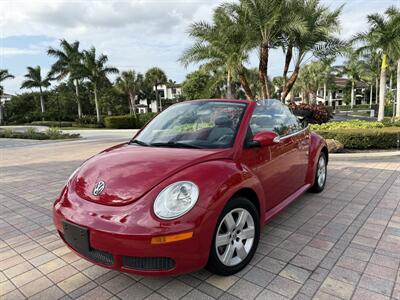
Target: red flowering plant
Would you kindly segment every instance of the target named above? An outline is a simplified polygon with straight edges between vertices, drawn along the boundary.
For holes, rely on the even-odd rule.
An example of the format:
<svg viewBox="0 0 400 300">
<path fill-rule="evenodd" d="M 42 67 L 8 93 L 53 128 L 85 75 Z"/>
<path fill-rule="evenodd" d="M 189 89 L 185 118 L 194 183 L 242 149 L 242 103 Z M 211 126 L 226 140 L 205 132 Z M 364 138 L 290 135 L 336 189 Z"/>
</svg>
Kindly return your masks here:
<svg viewBox="0 0 400 300">
<path fill-rule="evenodd" d="M 328 122 L 333 116 L 331 111 L 329 111 L 327 107 L 321 103 L 315 104 L 311 104 L 303 103 L 297 104 L 292 102 L 287 105 L 293 113 L 297 116 L 304 118 L 308 123 L 316 124 L 320 124 Z"/>
</svg>

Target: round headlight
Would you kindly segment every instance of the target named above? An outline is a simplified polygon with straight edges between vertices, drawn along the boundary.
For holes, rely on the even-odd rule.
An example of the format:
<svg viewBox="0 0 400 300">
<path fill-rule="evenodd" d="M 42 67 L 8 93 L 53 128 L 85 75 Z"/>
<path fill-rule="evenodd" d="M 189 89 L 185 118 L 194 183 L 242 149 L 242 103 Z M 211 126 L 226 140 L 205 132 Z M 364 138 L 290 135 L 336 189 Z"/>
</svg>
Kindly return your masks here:
<svg viewBox="0 0 400 300">
<path fill-rule="evenodd" d="M 196 184 L 192 182 L 188 181 L 181 181 L 173 183 L 160 192 L 155 201 L 153 208 L 155 215 L 161 219 L 168 220 L 175 219 L 183 215 L 193 208 L 193 207 L 197 201 L 199 194 L 199 190 Z"/>
</svg>

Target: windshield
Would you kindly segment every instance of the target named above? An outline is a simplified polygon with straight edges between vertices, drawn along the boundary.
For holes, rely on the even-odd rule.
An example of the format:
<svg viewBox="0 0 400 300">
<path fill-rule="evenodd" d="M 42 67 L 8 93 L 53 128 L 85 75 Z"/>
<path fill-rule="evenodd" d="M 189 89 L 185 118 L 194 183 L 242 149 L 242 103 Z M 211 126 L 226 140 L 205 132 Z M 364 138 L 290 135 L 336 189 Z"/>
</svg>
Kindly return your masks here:
<svg viewBox="0 0 400 300">
<path fill-rule="evenodd" d="M 245 103 L 209 101 L 194 101 L 173 105 L 150 122 L 131 143 L 135 143 L 144 146 L 174 147 L 191 148 L 226 148 L 232 146 L 242 117 L 246 107 Z"/>
</svg>

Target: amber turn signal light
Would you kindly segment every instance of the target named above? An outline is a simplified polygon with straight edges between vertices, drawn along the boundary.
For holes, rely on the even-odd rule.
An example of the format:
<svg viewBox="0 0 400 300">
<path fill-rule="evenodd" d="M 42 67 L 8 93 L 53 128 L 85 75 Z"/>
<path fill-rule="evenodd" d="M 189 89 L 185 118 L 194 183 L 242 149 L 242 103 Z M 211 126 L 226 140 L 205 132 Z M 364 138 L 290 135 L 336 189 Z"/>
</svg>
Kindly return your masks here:
<svg viewBox="0 0 400 300">
<path fill-rule="evenodd" d="M 163 236 L 153 237 L 151 240 L 151 244 L 160 244 L 173 242 L 183 240 L 192 238 L 193 234 L 193 232 L 187 232 L 178 234 Z"/>
</svg>

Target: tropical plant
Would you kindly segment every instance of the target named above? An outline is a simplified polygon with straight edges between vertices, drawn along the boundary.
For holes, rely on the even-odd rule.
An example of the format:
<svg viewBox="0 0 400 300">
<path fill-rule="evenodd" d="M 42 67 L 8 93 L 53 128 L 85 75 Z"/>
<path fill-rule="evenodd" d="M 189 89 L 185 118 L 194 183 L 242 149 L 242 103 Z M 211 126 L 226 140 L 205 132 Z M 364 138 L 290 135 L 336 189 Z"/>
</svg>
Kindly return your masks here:
<svg viewBox="0 0 400 300">
<path fill-rule="evenodd" d="M 101 86 L 108 81 L 107 75 L 114 74 L 119 72 L 117 68 L 111 67 L 106 65 L 108 59 L 107 55 L 101 54 L 97 57 L 95 48 L 91 46 L 90 50 L 83 52 L 83 56 L 84 76 L 91 82 L 93 90 L 94 95 L 95 107 L 96 111 L 97 123 L 101 123 L 100 109 L 98 99 L 98 91 Z"/>
<path fill-rule="evenodd" d="M 294 69 L 291 75 L 287 80 L 282 95 L 282 99 L 285 99 L 290 92 L 299 75 L 301 65 L 307 55 L 312 57 L 323 58 L 334 56 L 342 52 L 346 44 L 334 35 L 339 31 L 339 16 L 343 7 L 330 11 L 328 7 L 321 5 L 319 0 L 291 0 L 292 6 L 296 7 L 295 13 L 299 15 L 305 24 L 303 30 L 291 30 L 287 36 L 286 42 L 287 46 L 286 57 L 285 61 L 290 62 L 294 57 Z"/>
<path fill-rule="evenodd" d="M 3 90 L 2 81 L 6 80 L 7 79 L 11 79 L 15 77 L 7 71 L 9 70 L 4 69 L 0 69 L 0 98 L 3 94 Z M 0 126 L 3 122 L 3 104 L 0 99 Z"/>
<path fill-rule="evenodd" d="M 195 39 L 194 45 L 186 50 L 180 58 L 180 62 L 187 66 L 191 63 L 204 63 L 203 68 L 207 71 L 211 69 L 215 70 L 217 69 L 226 73 L 226 97 L 231 98 L 235 97 L 233 90 L 235 86 L 234 79 L 238 77 L 248 99 L 254 99 L 254 95 L 249 86 L 246 76 L 246 69 L 244 64 L 248 59 L 248 53 L 251 48 L 249 36 L 246 23 L 243 17 L 239 14 L 234 13 L 236 8 L 234 4 L 230 5 L 226 4 L 219 7 L 214 11 L 213 20 L 211 24 L 204 22 L 199 22 L 192 24 L 189 31 L 191 37 Z"/>
<path fill-rule="evenodd" d="M 355 104 L 355 100 L 354 98 L 356 83 L 361 80 L 361 79 L 366 71 L 366 69 L 365 62 L 359 59 L 358 55 L 351 49 L 350 49 L 347 55 L 348 58 L 344 65 L 340 67 L 340 73 L 346 75 L 346 77 L 350 80 L 351 84 L 350 97 L 350 104 L 351 110 Z"/>
<path fill-rule="evenodd" d="M 27 67 L 28 72 L 25 76 L 26 79 L 22 82 L 21 87 L 22 88 L 27 88 L 31 89 L 34 88 L 38 88 L 39 90 L 41 113 L 44 114 L 45 112 L 45 106 L 43 94 L 43 88 L 47 88 L 50 84 L 50 79 L 49 75 L 43 77 L 41 73 L 42 73 L 41 67 L 39 66 L 35 66 L 37 67 Z"/>
<path fill-rule="evenodd" d="M 83 70 L 82 63 L 83 53 L 79 51 L 79 40 L 72 43 L 67 42 L 66 40 L 62 39 L 60 42 L 60 49 L 48 48 L 47 54 L 54 57 L 58 60 L 51 67 L 50 76 L 54 76 L 55 79 L 60 80 L 67 78 L 74 83 L 75 91 L 75 99 L 77 103 L 78 113 L 78 118 L 82 118 L 82 107 L 80 99 L 79 89 L 80 81 L 83 77 Z"/>
<path fill-rule="evenodd" d="M 283 33 L 302 28 L 303 22 L 296 16 L 292 10 L 287 10 L 287 1 L 279 0 L 241 0 L 236 10 L 237 14 L 245 16 L 245 22 L 249 27 L 248 33 L 249 37 L 252 41 L 252 47 L 259 47 L 259 63 L 258 72 L 261 89 L 261 95 L 263 99 L 270 98 L 270 92 L 268 84 L 268 72 L 269 50 L 282 45 L 283 39 Z"/>
<path fill-rule="evenodd" d="M 378 121 L 382 121 L 384 117 L 385 100 L 387 76 L 388 60 L 391 59 L 398 59 L 398 64 L 400 64 L 400 58 L 396 58 L 400 50 L 400 13 L 398 9 L 392 6 L 391 8 L 387 9 L 383 15 L 378 13 L 369 15 L 367 17 L 369 25 L 369 31 L 357 34 L 353 37 L 353 42 L 362 42 L 363 44 L 358 50 L 358 52 L 371 52 L 369 53 L 378 52 L 381 61 L 380 76 Z M 398 67 L 398 75 L 400 75 L 400 67 Z M 399 108 L 400 100 L 397 99 Z M 399 85 L 396 89 L 400 89 Z"/>
<path fill-rule="evenodd" d="M 141 87 L 142 81 L 143 83 L 143 77 L 140 73 L 138 74 L 133 70 L 129 70 L 131 71 L 123 71 L 116 81 L 115 84 L 118 90 L 119 90 L 125 94 L 127 94 L 129 99 L 129 103 L 130 113 L 136 116 L 136 98 L 137 94 Z"/>
<path fill-rule="evenodd" d="M 153 67 L 148 70 L 145 74 L 145 81 L 151 85 L 154 89 L 155 94 L 156 98 L 156 103 L 159 104 L 159 111 L 162 111 L 162 104 L 160 96 L 158 91 L 158 87 L 159 85 L 167 83 L 167 77 L 164 71 L 159 68 L 155 67 Z"/>
</svg>

